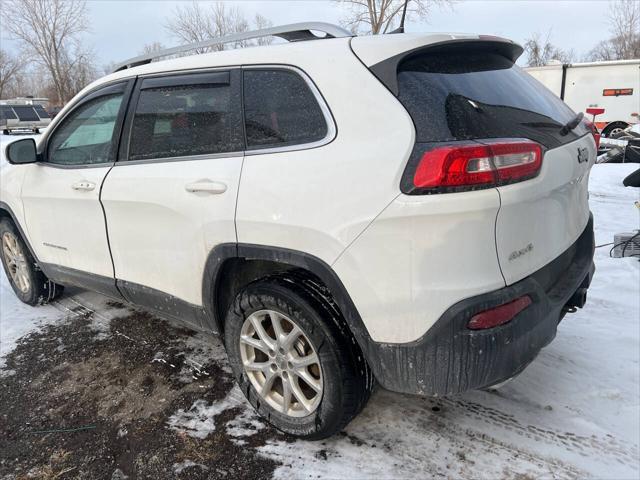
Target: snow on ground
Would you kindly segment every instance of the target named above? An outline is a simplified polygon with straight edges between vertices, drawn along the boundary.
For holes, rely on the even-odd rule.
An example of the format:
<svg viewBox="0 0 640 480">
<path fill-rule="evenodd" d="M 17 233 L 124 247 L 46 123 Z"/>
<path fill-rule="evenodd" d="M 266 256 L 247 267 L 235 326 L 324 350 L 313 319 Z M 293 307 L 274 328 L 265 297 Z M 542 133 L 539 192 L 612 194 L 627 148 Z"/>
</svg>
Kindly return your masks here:
<svg viewBox="0 0 640 480">
<path fill-rule="evenodd" d="M 338 436 L 321 442 L 289 441 L 277 435 L 257 450 L 260 454 L 283 464 L 274 472 L 277 478 L 400 477 L 512 478 L 517 476 L 537 478 L 638 478 L 640 474 L 640 264 L 637 259 L 609 259 L 609 246 L 596 250 L 596 272 L 585 309 L 566 316 L 559 327 L 557 337 L 519 377 L 495 392 L 472 392 L 455 397 L 433 399 L 409 396 L 378 390 L 362 413 Z M 58 321 L 67 310 L 82 308 L 95 312 L 92 322 L 98 336 L 107 334 L 111 319 L 123 313 L 98 294 L 71 290 L 55 305 L 33 309 L 17 302 L 5 278 L 0 282 L 0 353 L 5 355 L 12 349 L 17 338 L 48 322 Z M 195 441 L 223 432 L 241 449 L 249 442 L 250 437 L 263 429 L 265 424 L 250 408 L 236 387 L 216 403 L 197 399 L 190 408 L 178 410 L 168 420 L 166 428 L 194 437 Z M 621 181 L 636 165 L 595 165 L 591 175 L 590 201 L 595 220 L 596 244 L 612 243 L 614 233 L 638 229 L 640 210 L 632 204 L 639 198 L 638 189 L 622 188 Z M 209 349 L 198 333 L 192 339 L 199 346 L 191 366 L 204 364 L 207 357 L 219 361 L 222 371 L 228 372 L 220 342 Z M 192 459 L 173 465 L 176 473 L 196 464 Z M 221 414 L 235 408 L 241 413 L 223 423 Z"/>
<path fill-rule="evenodd" d="M 4 273 L 0 271 L 0 370 L 4 366 L 4 362 L 3 358 L 15 347 L 17 340 L 43 325 L 59 320 L 61 316 L 61 312 L 52 306 L 46 306 L 35 309 L 19 301 L 15 294 Z"/>
</svg>

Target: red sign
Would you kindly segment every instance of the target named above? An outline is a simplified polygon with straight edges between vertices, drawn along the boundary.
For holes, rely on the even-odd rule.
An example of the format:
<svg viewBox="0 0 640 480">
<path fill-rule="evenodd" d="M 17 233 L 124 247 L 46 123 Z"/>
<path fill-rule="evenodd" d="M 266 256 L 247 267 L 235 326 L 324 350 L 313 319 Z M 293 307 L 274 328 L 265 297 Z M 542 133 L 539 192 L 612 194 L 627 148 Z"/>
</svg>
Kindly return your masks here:
<svg viewBox="0 0 640 480">
<path fill-rule="evenodd" d="M 604 89 L 603 92 L 603 96 L 628 96 L 633 95 L 633 89 L 631 88 L 624 88 L 620 89 Z"/>
</svg>

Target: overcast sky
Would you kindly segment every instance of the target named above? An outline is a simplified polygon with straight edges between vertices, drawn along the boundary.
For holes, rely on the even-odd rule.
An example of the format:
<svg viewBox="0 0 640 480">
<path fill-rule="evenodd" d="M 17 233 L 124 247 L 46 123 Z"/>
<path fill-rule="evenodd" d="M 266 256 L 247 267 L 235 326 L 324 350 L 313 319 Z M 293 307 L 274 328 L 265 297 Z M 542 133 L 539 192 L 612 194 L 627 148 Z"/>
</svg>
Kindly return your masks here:
<svg viewBox="0 0 640 480">
<path fill-rule="evenodd" d="M 456 2 L 453 6 L 440 9 L 435 7 L 427 20 L 410 19 L 405 25 L 408 32 L 462 32 L 492 34 L 507 37 L 521 43 L 534 32 L 551 33 L 551 41 L 565 50 L 574 50 L 579 59 L 601 40 L 609 37 L 607 20 L 608 2 L 595 0 L 575 0 L 571 1 L 549 0 L 469 0 Z M 176 6 L 187 2 L 164 0 L 89 0 L 87 5 L 92 31 L 86 35 L 86 40 L 95 52 L 97 65 L 104 65 L 114 61 L 119 61 L 139 54 L 144 44 L 158 41 L 168 47 L 179 43 L 168 34 L 164 26 Z M 272 21 L 274 25 L 305 21 L 323 21 L 339 23 L 346 13 L 344 7 L 330 0 L 267 0 L 259 1 L 242 0 L 224 2 L 239 7 L 249 18 L 258 12 Z M 6 38 L 6 34 L 3 30 L 1 37 L 2 47 L 15 51 L 16 43 Z"/>
</svg>

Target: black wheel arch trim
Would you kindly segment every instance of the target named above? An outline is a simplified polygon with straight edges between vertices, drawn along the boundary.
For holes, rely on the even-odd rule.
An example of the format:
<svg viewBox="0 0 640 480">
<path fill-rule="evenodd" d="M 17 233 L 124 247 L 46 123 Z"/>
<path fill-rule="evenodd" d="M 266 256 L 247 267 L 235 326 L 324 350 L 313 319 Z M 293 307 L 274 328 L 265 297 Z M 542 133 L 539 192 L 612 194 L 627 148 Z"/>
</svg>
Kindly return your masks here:
<svg viewBox="0 0 640 480">
<path fill-rule="evenodd" d="M 330 291 L 352 333 L 355 337 L 363 352 L 367 344 L 373 342 L 356 307 L 341 280 L 331 266 L 319 258 L 304 252 L 285 248 L 253 244 L 239 243 L 229 243 L 216 246 L 210 253 L 205 266 L 203 284 L 203 302 L 206 315 L 213 323 L 209 328 L 219 332 L 223 331 L 224 312 L 217 311 L 217 297 L 220 286 L 224 280 L 221 275 L 223 266 L 226 261 L 235 258 L 250 260 L 265 260 L 300 268 L 308 271 L 320 279 Z"/>
<path fill-rule="evenodd" d="M 18 230 L 30 253 L 35 260 L 38 265 L 40 264 L 35 252 L 30 243 L 27 236 L 21 226 L 16 216 L 11 208 L 6 202 L 0 201 L 0 211 L 5 211 L 11 219 L 16 226 Z"/>
</svg>

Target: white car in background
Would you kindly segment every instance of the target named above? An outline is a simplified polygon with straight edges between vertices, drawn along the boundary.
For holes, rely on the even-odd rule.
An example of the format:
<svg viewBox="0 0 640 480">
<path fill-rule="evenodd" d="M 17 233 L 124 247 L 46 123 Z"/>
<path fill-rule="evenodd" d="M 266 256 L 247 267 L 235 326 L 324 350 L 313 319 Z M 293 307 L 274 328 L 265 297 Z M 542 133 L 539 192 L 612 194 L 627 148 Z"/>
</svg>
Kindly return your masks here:
<svg viewBox="0 0 640 480">
<path fill-rule="evenodd" d="M 498 384 L 520 373 L 555 336 L 557 324 L 565 314 L 583 306 L 593 272 L 593 226 L 588 203 L 588 176 L 597 155 L 592 126 L 514 64 L 523 48 L 503 38 L 473 35 L 403 34 L 357 37 L 338 27 L 312 22 L 217 39 L 217 43 L 271 34 L 298 42 L 153 61 L 153 56 L 135 58 L 83 90 L 55 119 L 40 140 L 22 139 L 9 145 L 0 185 L 2 262 L 17 296 L 32 306 L 57 298 L 64 285 L 76 285 L 145 307 L 224 337 L 230 364 L 242 390 L 257 411 L 282 431 L 307 438 L 324 438 L 342 429 L 364 406 L 376 381 L 387 389 L 423 395 L 448 395 Z M 194 45 L 154 55 L 179 53 Z M 326 32 L 320 40 L 311 31 Z"/>
</svg>

